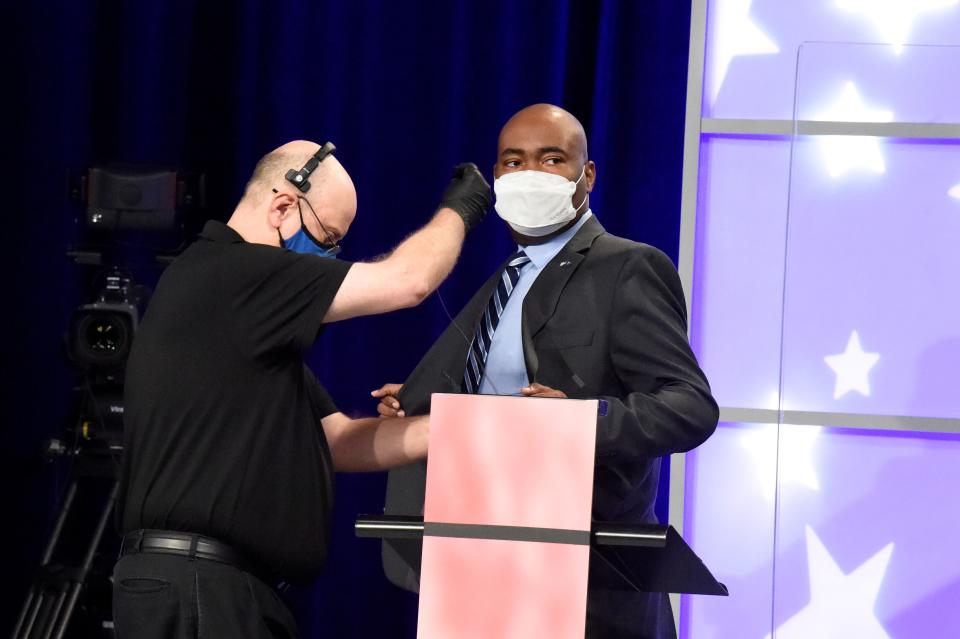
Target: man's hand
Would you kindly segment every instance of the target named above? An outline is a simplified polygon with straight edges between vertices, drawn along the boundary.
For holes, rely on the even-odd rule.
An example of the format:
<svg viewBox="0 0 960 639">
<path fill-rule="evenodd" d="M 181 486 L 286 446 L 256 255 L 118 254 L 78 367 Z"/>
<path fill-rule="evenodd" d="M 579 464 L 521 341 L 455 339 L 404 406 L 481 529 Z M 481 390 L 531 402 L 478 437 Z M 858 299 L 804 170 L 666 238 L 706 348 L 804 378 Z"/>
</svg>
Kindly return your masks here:
<svg viewBox="0 0 960 639">
<path fill-rule="evenodd" d="M 489 185 L 474 163 L 461 163 L 455 167 L 452 179 L 445 190 L 439 208 L 449 208 L 456 212 L 462 219 L 467 232 L 476 227 L 484 218 L 491 201 L 491 191 Z"/>
<path fill-rule="evenodd" d="M 377 407 L 378 414 L 384 417 L 404 417 L 405 413 L 396 397 L 402 388 L 401 384 L 388 383 L 384 385 L 379 389 L 372 391 L 371 395 L 376 398 L 380 398 L 380 402 Z"/>
<path fill-rule="evenodd" d="M 527 387 L 521 388 L 521 391 L 524 396 L 531 397 L 567 398 L 566 394 L 561 391 L 543 385 L 538 383 L 534 383 Z"/>
</svg>

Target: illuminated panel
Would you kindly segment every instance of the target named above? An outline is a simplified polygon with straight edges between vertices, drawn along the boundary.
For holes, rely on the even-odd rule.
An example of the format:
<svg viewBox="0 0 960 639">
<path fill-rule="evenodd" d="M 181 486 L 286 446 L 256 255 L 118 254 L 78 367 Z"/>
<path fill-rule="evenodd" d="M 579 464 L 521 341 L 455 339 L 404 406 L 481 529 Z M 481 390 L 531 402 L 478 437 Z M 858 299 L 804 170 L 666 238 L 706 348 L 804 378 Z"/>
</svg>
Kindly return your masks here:
<svg viewBox="0 0 960 639">
<path fill-rule="evenodd" d="M 692 342 L 718 403 L 723 406 L 776 409 L 777 405 L 786 211 L 790 145 L 787 139 L 719 138 L 706 139 L 701 146 L 701 191 L 692 318 Z"/>
<path fill-rule="evenodd" d="M 960 48 L 903 46 L 915 42 L 960 44 L 960 1 L 837 0 L 796 3 L 718 0 L 709 3 L 703 114 L 711 118 L 801 120 L 795 145 L 773 133 L 748 137 L 702 136 L 691 322 L 693 342 L 728 420 L 741 408 L 781 408 L 788 424 L 722 424 L 713 438 L 686 457 L 684 535 L 730 592 L 730 598 L 683 597 L 680 637 L 703 639 L 727 637 L 835 637 L 894 638 L 952 636 L 960 626 L 959 510 L 952 507 L 960 480 L 960 435 L 885 430 L 912 427 L 958 429 L 960 394 L 955 389 L 960 365 L 960 296 L 955 295 L 960 253 L 955 249 L 960 233 L 960 83 L 951 81 L 960 63 Z M 889 42 L 883 45 L 799 43 L 820 40 Z M 756 419 L 778 420 L 777 411 L 754 413 Z M 879 430 L 844 430 L 844 422 Z"/>
<path fill-rule="evenodd" d="M 801 2 L 785 2 L 781 0 L 710 0 L 708 4 L 706 54 L 704 70 L 703 116 L 712 118 L 791 119 L 793 114 L 794 80 L 798 50 L 803 42 L 867 42 L 897 44 L 921 44 L 960 45 L 960 0 L 805 0 Z M 938 70 L 916 65 L 920 73 L 897 78 L 905 90 L 897 97 L 899 110 L 912 121 L 929 121 L 921 113 L 932 104 L 943 104 L 945 120 L 960 121 L 960 84 L 936 81 Z M 911 55 L 909 47 L 889 46 L 891 59 L 887 74 L 897 74 L 903 67 L 902 60 Z M 856 77 L 866 83 L 865 90 L 874 82 L 885 83 L 884 75 L 856 73 Z M 835 67 L 838 61 L 832 60 L 826 67 Z"/>
<path fill-rule="evenodd" d="M 818 490 L 781 476 L 778 520 L 774 620 L 777 639 L 820 637 L 896 638 L 953 636 L 960 628 L 960 556 L 955 547 L 960 527 L 960 509 L 955 508 L 957 487 L 960 483 L 960 436 L 823 428 L 806 454 L 817 474 Z M 791 455 L 792 435 L 781 435 L 780 456 Z M 784 426 L 785 433 L 805 428 Z"/>
<path fill-rule="evenodd" d="M 960 84 L 944 81 L 945 70 L 955 67 L 958 55 L 956 46 L 910 46 L 900 49 L 892 46 L 813 42 L 804 44 L 799 52 L 795 51 L 795 63 L 799 81 L 796 110 L 798 120 L 866 122 L 960 123 Z M 949 14 L 955 17 L 956 28 L 960 30 L 960 4 Z M 955 34 L 951 41 L 960 46 L 960 34 Z M 786 116 L 792 117 L 792 109 Z"/>
<path fill-rule="evenodd" d="M 773 495 L 776 479 L 775 467 L 768 462 L 776 459 L 777 425 L 721 423 L 712 437 L 704 444 L 687 455 L 686 507 L 684 536 L 718 580 L 728 586 L 730 597 L 683 596 L 680 636 L 699 639 L 726 639 L 732 637 L 763 637 L 771 628 L 775 507 Z"/>
<path fill-rule="evenodd" d="M 960 266 L 960 251 L 955 250 L 960 233 L 960 205 L 948 194 L 960 174 L 960 142 L 929 144 L 867 138 L 877 145 L 876 149 L 861 149 L 864 154 L 879 153 L 888 170 L 881 176 L 866 168 L 851 171 L 838 181 L 823 163 L 822 136 L 800 138 L 795 149 L 783 351 L 783 408 L 793 410 L 954 418 L 960 416 L 960 392 L 956 392 L 960 358 L 960 296 L 955 294 Z M 872 164 L 876 159 L 850 156 L 848 162 Z"/>
<path fill-rule="evenodd" d="M 960 553 L 955 552 L 960 510 L 952 507 L 960 480 L 960 436 L 856 430 L 794 425 L 756 424 L 723 424 L 708 442 L 687 457 L 695 470 L 687 473 L 687 517 L 695 519 L 684 535 L 718 579 L 730 588 L 730 598 L 684 597 L 681 636 L 702 639 L 769 636 L 773 618 L 778 639 L 821 637 L 936 637 L 946 628 L 960 628 Z M 774 544 L 774 491 L 780 464 L 776 548 Z"/>
</svg>

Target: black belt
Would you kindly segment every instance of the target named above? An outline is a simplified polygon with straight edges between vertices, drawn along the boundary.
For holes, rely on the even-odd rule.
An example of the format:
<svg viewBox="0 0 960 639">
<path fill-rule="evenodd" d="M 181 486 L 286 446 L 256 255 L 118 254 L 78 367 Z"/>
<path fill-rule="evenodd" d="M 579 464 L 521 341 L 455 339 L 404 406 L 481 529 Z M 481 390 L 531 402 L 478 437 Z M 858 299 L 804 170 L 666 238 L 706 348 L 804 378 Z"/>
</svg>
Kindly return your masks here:
<svg viewBox="0 0 960 639">
<path fill-rule="evenodd" d="M 251 574 L 268 584 L 274 583 L 277 579 L 272 579 L 267 572 L 255 563 L 250 561 L 229 545 L 212 538 L 201 535 L 174 531 L 140 529 L 129 533 L 123 537 L 120 553 L 121 557 L 136 553 L 167 554 L 214 561 L 235 567 Z"/>
</svg>

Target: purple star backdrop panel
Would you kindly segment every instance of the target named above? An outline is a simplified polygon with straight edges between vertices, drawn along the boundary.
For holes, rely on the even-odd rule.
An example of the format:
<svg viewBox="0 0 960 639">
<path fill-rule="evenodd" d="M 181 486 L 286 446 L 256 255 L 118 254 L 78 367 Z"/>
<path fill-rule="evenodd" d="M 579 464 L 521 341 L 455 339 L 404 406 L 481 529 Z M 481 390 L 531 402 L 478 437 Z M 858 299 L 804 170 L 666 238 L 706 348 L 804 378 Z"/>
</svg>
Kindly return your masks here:
<svg viewBox="0 0 960 639">
<path fill-rule="evenodd" d="M 721 406 L 776 410 L 778 404 L 784 253 L 790 156 L 790 140 L 744 137 L 709 137 L 701 143 L 701 176 L 691 317 L 691 341 L 708 376 L 715 397 Z"/>
<path fill-rule="evenodd" d="M 909 140 L 861 135 L 804 135 L 800 124 L 793 144 L 783 332 L 782 409 L 789 410 L 951 418 L 960 417 L 960 393 L 954 391 L 960 366 L 960 297 L 953 292 L 960 269 L 960 203 L 950 192 L 960 180 L 960 140 Z M 901 123 L 913 124 L 921 134 L 933 125 L 960 121 L 960 94 L 953 100 L 934 99 L 941 87 L 958 83 L 940 81 L 954 74 L 960 63 L 960 47 L 902 47 L 813 43 L 804 45 L 799 56 L 796 107 L 799 120 L 823 119 L 822 114 L 846 122 L 879 122 L 878 130 Z M 918 101 L 916 95 L 928 95 L 928 101 Z"/>
<path fill-rule="evenodd" d="M 680 637 L 893 638 L 960 636 L 960 510 L 954 507 L 960 480 L 960 296 L 955 295 L 960 258 L 960 84 L 951 81 L 960 65 L 960 47 L 800 43 L 815 38 L 880 40 L 894 44 L 960 40 L 960 0 L 875 3 L 846 0 L 789 4 L 742 0 L 709 3 L 704 66 L 703 118 L 768 119 L 724 129 L 701 122 L 692 278 L 691 339 L 720 404 L 722 423 L 708 443 L 686 455 L 682 528 L 690 544 L 732 592 L 729 598 L 683 597 Z M 718 49 L 716 29 L 734 29 L 739 53 Z M 718 50 L 729 64 L 721 85 L 715 83 Z M 764 26 L 764 32 L 737 25 L 736 16 Z"/>
<path fill-rule="evenodd" d="M 763 638 L 776 626 L 776 638 L 844 637 L 905 639 L 954 636 L 946 629 L 960 630 L 960 553 L 955 552 L 960 513 L 953 505 L 960 480 L 960 436 L 953 434 L 903 433 L 797 425 L 723 423 L 711 440 L 688 455 L 686 539 L 731 591 L 730 598 L 685 597 L 680 636 L 700 639 Z"/>
<path fill-rule="evenodd" d="M 947 195 L 960 178 L 960 144 L 933 144 L 859 137 L 844 141 L 837 136 L 800 137 L 795 145 L 784 320 L 783 365 L 783 408 L 792 410 L 942 417 L 960 417 L 960 393 L 955 392 L 960 363 L 960 296 L 955 294 L 960 266 L 960 202 Z M 840 183 L 830 176 L 826 153 L 835 158 L 848 153 L 848 164 L 866 163 L 866 171 Z M 887 168 L 883 175 L 875 174 L 869 165 L 881 163 Z"/>
<path fill-rule="evenodd" d="M 731 637 L 759 638 L 770 632 L 773 603 L 773 576 L 776 467 L 769 462 L 776 460 L 777 428 L 775 424 L 737 424 L 724 422 L 707 442 L 687 455 L 685 523 L 684 537 L 712 571 L 730 590 L 730 597 L 683 597 L 680 636 L 701 639 L 727 639 Z"/>
<path fill-rule="evenodd" d="M 957 551 L 960 511 L 955 506 L 960 477 L 960 436 L 953 434 L 907 433 L 782 425 L 780 436 L 780 459 L 773 618 L 777 639 L 843 637 L 905 639 L 960 636 L 960 555 Z"/>
<path fill-rule="evenodd" d="M 796 119 L 822 121 L 948 123 L 960 123 L 960 83 L 947 81 L 945 74 L 957 64 L 957 46 L 860 44 L 845 42 L 808 42 L 801 45 L 797 56 Z M 960 1 L 952 0 L 957 8 L 952 13 L 960 17 Z M 960 31 L 960 21 L 953 27 Z M 960 46 L 960 33 L 955 38 Z"/>
<path fill-rule="evenodd" d="M 960 44 L 960 3 L 950 0 L 806 0 L 800 2 L 786 2 L 782 0 L 710 0 L 707 9 L 707 34 L 704 64 L 703 116 L 711 118 L 764 119 L 789 120 L 793 115 L 794 78 L 798 49 L 803 42 L 869 42 L 909 44 Z M 954 96 L 953 108 L 960 108 L 957 83 L 923 83 L 924 90 L 911 96 L 920 104 L 932 103 L 949 93 Z"/>
</svg>

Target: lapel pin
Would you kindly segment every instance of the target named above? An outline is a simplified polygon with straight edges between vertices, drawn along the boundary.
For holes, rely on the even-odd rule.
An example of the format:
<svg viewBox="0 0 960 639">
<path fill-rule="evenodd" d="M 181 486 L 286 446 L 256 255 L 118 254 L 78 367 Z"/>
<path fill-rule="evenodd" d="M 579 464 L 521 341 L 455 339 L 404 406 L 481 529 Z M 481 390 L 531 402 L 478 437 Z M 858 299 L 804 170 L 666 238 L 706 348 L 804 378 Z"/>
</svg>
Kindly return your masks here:
<svg viewBox="0 0 960 639">
<path fill-rule="evenodd" d="M 573 263 L 572 262 L 568 260 L 563 260 L 565 261 L 561 261 L 558 266 L 561 267 L 568 266 Z"/>
</svg>

